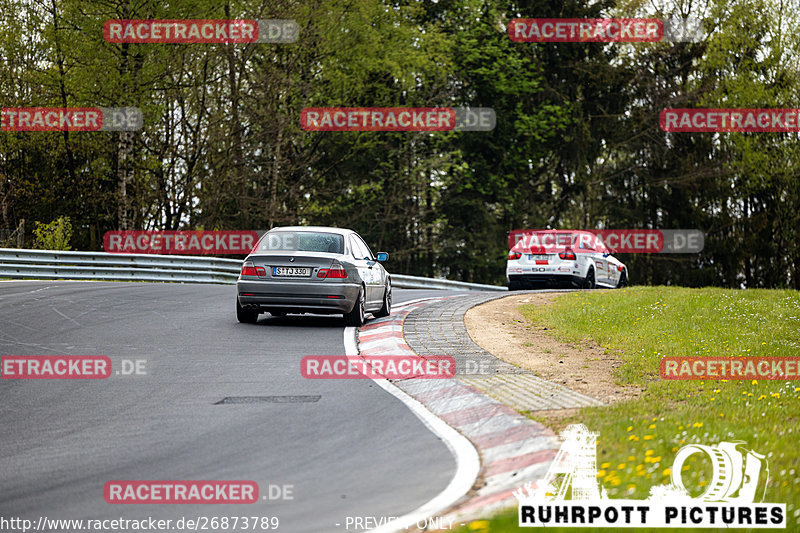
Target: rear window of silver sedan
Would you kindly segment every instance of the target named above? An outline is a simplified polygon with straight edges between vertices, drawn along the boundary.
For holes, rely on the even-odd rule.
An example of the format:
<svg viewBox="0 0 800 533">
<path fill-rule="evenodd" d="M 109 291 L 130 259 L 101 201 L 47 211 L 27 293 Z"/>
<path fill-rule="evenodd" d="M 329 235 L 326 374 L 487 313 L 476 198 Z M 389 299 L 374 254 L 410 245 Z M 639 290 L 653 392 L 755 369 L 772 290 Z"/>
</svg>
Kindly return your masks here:
<svg viewBox="0 0 800 533">
<path fill-rule="evenodd" d="M 342 254 L 344 251 L 344 239 L 342 235 L 333 233 L 304 231 L 275 231 L 266 233 L 259 245 L 259 251 L 299 251 L 322 252 Z"/>
</svg>

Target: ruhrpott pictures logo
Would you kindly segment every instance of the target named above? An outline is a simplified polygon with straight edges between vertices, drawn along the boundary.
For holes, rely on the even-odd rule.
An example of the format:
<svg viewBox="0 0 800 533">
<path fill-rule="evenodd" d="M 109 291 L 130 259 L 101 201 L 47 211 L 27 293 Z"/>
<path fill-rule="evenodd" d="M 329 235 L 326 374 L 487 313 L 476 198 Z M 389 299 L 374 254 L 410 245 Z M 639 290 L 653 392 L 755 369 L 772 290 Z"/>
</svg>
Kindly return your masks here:
<svg viewBox="0 0 800 533">
<path fill-rule="evenodd" d="M 572 424 L 561 433 L 562 444 L 545 477 L 534 484 L 529 482 L 514 493 L 519 503 L 519 527 L 571 527 L 728 528 L 782 529 L 786 527 L 786 504 L 763 503 L 769 478 L 768 464 L 765 456 L 745 448 L 742 442 L 721 442 L 715 445 L 690 444 L 678 449 L 672 468 L 670 484 L 652 487 L 647 500 L 609 499 L 604 488 L 597 481 L 596 451 L 597 435 L 581 424 Z M 683 479 L 687 459 L 696 454 L 706 455 L 712 464 L 712 481 L 698 495 L 692 496 Z"/>
</svg>

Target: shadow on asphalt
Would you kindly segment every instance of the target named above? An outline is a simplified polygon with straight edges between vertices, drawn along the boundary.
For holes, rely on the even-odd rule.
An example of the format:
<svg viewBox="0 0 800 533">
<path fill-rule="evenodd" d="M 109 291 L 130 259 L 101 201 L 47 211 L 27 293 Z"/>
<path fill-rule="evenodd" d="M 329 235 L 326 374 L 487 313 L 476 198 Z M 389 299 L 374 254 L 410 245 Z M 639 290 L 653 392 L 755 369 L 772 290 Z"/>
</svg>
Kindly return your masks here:
<svg viewBox="0 0 800 533">
<path fill-rule="evenodd" d="M 341 328 L 345 327 L 344 319 L 342 316 L 334 315 L 329 316 L 325 315 L 289 315 L 282 317 L 275 317 L 267 313 L 259 315 L 258 323 L 254 325 L 246 324 L 240 324 L 243 326 L 268 327 L 266 326 L 299 327 L 306 328 L 310 327 L 333 328 Z M 368 323 L 372 319 L 367 319 Z"/>
</svg>

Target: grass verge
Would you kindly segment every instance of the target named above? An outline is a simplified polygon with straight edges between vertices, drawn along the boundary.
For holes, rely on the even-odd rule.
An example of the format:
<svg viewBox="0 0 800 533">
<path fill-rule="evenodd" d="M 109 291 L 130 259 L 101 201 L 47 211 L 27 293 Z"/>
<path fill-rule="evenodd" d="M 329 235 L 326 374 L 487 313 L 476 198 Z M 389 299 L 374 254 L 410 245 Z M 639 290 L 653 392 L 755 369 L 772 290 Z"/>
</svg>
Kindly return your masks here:
<svg viewBox="0 0 800 533">
<path fill-rule="evenodd" d="M 635 287 L 622 290 L 567 293 L 557 298 L 552 306 L 523 306 L 519 309 L 531 323 L 548 327 L 548 332 L 562 342 L 571 343 L 587 339 L 620 354 L 624 363 L 615 373 L 619 383 L 639 385 L 645 390 L 639 399 L 604 407 L 582 409 L 576 415 L 559 420 L 556 432 L 571 423 L 581 422 L 599 435 L 597 447 L 598 480 L 611 498 L 646 499 L 652 486 L 668 484 L 676 451 L 684 445 L 693 443 L 713 445 L 723 441 L 744 441 L 744 447 L 766 455 L 769 468 L 765 502 L 787 503 L 787 531 L 800 531 L 800 381 L 663 381 L 657 373 L 661 356 L 800 356 L 800 293 L 795 291 L 763 290 L 692 289 L 669 287 Z M 711 463 L 697 453 L 684 465 L 683 481 L 693 495 L 701 494 L 712 478 Z M 457 530 L 465 533 L 518 531 L 515 511 Z M 592 528 L 566 528 L 562 531 L 588 531 Z"/>
</svg>

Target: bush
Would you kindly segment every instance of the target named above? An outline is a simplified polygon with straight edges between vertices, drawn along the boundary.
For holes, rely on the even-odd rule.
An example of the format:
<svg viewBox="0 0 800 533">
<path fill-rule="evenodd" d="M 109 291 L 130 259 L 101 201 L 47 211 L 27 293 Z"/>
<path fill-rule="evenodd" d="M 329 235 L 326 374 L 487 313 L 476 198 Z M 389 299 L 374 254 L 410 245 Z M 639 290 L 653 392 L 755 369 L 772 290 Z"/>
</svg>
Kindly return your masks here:
<svg viewBox="0 0 800 533">
<path fill-rule="evenodd" d="M 34 231 L 35 239 L 34 247 L 38 249 L 53 250 L 71 250 L 69 243 L 71 239 L 73 230 L 70 218 L 62 216 L 48 224 L 36 222 Z"/>
</svg>

